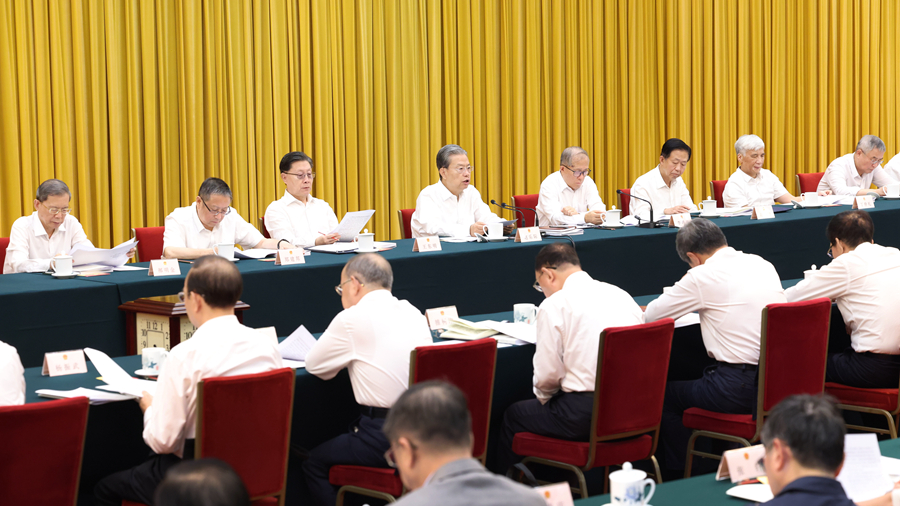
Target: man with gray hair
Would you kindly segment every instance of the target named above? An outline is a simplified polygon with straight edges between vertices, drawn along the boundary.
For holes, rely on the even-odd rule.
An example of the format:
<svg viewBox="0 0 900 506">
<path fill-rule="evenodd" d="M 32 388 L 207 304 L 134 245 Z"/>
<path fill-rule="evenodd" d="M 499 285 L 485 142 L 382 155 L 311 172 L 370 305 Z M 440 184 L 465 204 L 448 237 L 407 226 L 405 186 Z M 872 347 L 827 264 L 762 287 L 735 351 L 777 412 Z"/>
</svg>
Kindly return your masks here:
<svg viewBox="0 0 900 506">
<path fill-rule="evenodd" d="M 864 135 L 858 143 L 855 152 L 844 155 L 832 161 L 826 170 L 818 186 L 818 191 L 829 190 L 836 195 L 865 195 L 871 191 L 883 196 L 885 195 L 884 186 L 897 183 L 880 165 L 884 158 L 886 149 L 884 142 L 875 135 Z M 869 189 L 873 183 L 877 186 L 876 190 Z"/>
<path fill-rule="evenodd" d="M 232 202 L 232 193 L 228 185 L 222 179 L 210 177 L 203 182 L 194 203 L 189 206 L 176 209 L 166 217 L 163 241 L 163 258 L 193 259 L 206 255 L 217 254 L 217 244 L 240 244 L 243 248 L 290 249 L 295 247 L 286 240 L 267 239 L 230 207 Z"/>
<path fill-rule="evenodd" d="M 438 182 L 423 189 L 417 198 L 416 209 L 411 219 L 412 237 L 434 236 L 451 237 L 464 237 L 484 234 L 484 224 L 503 221 L 484 203 L 478 190 L 470 184 L 474 169 L 469 162 L 467 152 L 458 145 L 449 144 L 441 147 L 435 159 L 440 178 Z"/>
<path fill-rule="evenodd" d="M 410 352 L 417 347 L 431 345 L 433 341 L 425 316 L 407 301 L 398 299 L 391 294 L 393 277 L 390 264 L 377 253 L 357 255 L 347 262 L 341 273 L 341 283 L 335 287 L 344 308 L 333 320 L 306 356 L 306 371 L 325 380 L 333 379 L 344 367 L 348 370 L 355 398 L 361 409 L 361 415 L 352 430 L 314 448 L 302 466 L 313 505 L 335 505 L 337 489 L 329 483 L 329 469 L 335 465 L 357 465 L 375 467 L 388 467 L 384 454 L 390 446 L 381 429 L 389 409 L 408 386 Z"/>
<path fill-rule="evenodd" d="M 3 269 L 4 274 L 24 272 L 42 272 L 50 270 L 53 257 L 68 254 L 75 245 L 81 243 L 92 246 L 91 241 L 87 238 L 82 226 L 76 218 L 70 214 L 71 193 L 66 183 L 57 179 L 50 179 L 45 181 L 38 187 L 33 204 L 35 211 L 31 215 L 18 218 L 13 224 Z M 134 248 L 127 253 L 130 259 L 134 254 Z"/>
<path fill-rule="evenodd" d="M 676 249 L 679 257 L 691 267 L 683 278 L 648 305 L 644 314 L 644 322 L 650 322 L 666 318 L 676 318 L 699 310 L 702 337 L 709 356 L 715 358 L 719 364 L 707 368 L 701 380 L 670 382 L 666 389 L 661 426 L 660 439 L 663 450 L 660 460 L 669 471 L 683 470 L 690 430 L 683 426 L 682 417 L 685 410 L 694 407 L 722 413 L 749 414 L 755 410 L 757 396 L 757 368 L 759 359 L 762 309 L 769 304 L 786 302 L 780 279 L 773 265 L 759 256 L 743 253 L 728 246 L 724 234 L 712 221 L 697 218 L 684 225 L 676 234 Z"/>
<path fill-rule="evenodd" d="M 774 202 L 787 204 L 794 200 L 802 200 L 802 197 L 795 197 L 790 194 L 778 178 L 770 171 L 762 168 L 765 160 L 765 145 L 761 138 L 752 134 L 741 136 L 735 143 L 735 149 L 739 165 L 726 184 L 723 194 L 724 206 L 728 208 L 735 208 L 769 204 Z M 823 190 L 818 193 L 823 196 L 830 194 L 831 190 Z"/>
<path fill-rule="evenodd" d="M 577 225 L 587 223 L 598 225 L 602 223 L 606 208 L 599 194 L 597 186 L 589 176 L 590 170 L 590 158 L 585 150 L 575 145 L 562 150 L 558 171 L 552 173 L 542 182 L 536 211 L 539 224 L 555 226 Z"/>
<path fill-rule="evenodd" d="M 472 455 L 472 443 L 473 439 L 471 417 L 464 393 L 451 384 L 438 381 L 429 381 L 414 385 L 397 400 L 384 425 L 384 432 L 390 442 L 389 463 L 398 470 L 404 486 L 411 491 L 397 502 L 398 506 L 411 506 L 440 504 L 444 506 L 543 506 L 547 503 L 535 490 L 504 477 L 490 473 Z"/>
</svg>

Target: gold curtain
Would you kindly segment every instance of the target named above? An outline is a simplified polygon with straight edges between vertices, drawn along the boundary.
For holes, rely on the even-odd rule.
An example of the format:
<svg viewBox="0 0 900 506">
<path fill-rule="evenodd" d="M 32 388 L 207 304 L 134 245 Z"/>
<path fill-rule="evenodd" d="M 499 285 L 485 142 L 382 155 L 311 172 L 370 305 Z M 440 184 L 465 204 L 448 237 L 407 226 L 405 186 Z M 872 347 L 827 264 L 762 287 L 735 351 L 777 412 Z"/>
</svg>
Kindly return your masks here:
<svg viewBox="0 0 900 506">
<path fill-rule="evenodd" d="M 204 177 L 220 176 L 234 188 L 236 210 L 253 224 L 283 191 L 276 164 L 287 150 L 305 150 L 316 161 L 315 195 L 331 203 L 339 216 L 350 210 L 377 208 L 371 227 L 380 239 L 400 237 L 396 209 L 413 207 L 420 188 L 437 181 L 434 154 L 445 142 L 463 145 L 477 169 L 474 182 L 486 199 L 509 201 L 512 194 L 537 193 L 541 180 L 557 167 L 561 149 L 578 144 L 590 152 L 595 176 L 606 204 L 616 203 L 615 192 L 656 165 L 659 147 L 667 137 L 680 137 L 695 148 L 685 177 L 696 201 L 708 194 L 708 180 L 727 178 L 736 165 L 732 144 L 740 134 L 757 133 L 767 142 L 767 166 L 795 193 L 794 173 L 823 171 L 831 159 L 851 151 L 862 134 L 877 134 L 886 141 L 890 157 L 900 148 L 897 93 L 900 4 L 892 0 L 353 0 L 5 0 L 0 5 L 0 235 L 7 235 L 14 219 L 32 211 L 33 191 L 44 178 L 59 177 L 73 188 L 75 213 L 96 245 L 108 246 L 129 238 L 131 227 L 161 225 L 168 211 L 190 203 Z"/>
</svg>

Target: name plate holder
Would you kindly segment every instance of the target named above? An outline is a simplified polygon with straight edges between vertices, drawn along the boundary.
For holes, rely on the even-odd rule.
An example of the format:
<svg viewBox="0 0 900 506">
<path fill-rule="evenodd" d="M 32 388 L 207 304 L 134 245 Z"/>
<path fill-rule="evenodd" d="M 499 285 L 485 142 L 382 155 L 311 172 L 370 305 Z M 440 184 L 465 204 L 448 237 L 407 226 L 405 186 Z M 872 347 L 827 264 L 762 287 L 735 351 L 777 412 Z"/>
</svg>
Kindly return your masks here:
<svg viewBox="0 0 900 506">
<path fill-rule="evenodd" d="M 276 253 L 275 265 L 288 265 L 305 264 L 305 260 L 306 250 L 302 249 L 279 249 Z"/>
<path fill-rule="evenodd" d="M 429 309 L 425 310 L 425 314 L 430 330 L 434 331 L 439 330 L 444 330 L 448 328 L 452 319 L 457 319 L 459 318 L 456 306 L 449 306 Z"/>
<path fill-rule="evenodd" d="M 52 377 L 83 373 L 87 373 L 86 361 L 83 350 L 69 350 L 65 351 L 45 353 L 42 368 L 42 375 Z"/>
<path fill-rule="evenodd" d="M 686 224 L 691 221 L 691 217 L 690 213 L 680 213 L 682 214 L 671 215 L 668 226 L 671 227 L 680 228 Z"/>
<path fill-rule="evenodd" d="M 178 259 L 159 259 L 155 260 L 151 260 L 147 275 L 156 277 L 163 276 L 173 276 L 181 274 Z"/>
<path fill-rule="evenodd" d="M 524 243 L 531 242 L 541 242 L 542 238 L 539 227 L 526 227 L 517 229 L 515 238 L 515 242 L 520 242 Z"/>
<path fill-rule="evenodd" d="M 419 237 L 415 239 L 412 251 L 417 252 L 437 251 L 441 251 L 441 242 L 439 237 L 435 236 L 428 236 L 424 237 Z"/>
<path fill-rule="evenodd" d="M 765 448 L 763 444 L 726 451 L 722 456 L 719 467 L 716 474 L 716 480 L 721 481 L 729 478 L 733 484 L 734 483 L 767 475 L 763 466 L 763 460 L 765 456 Z"/>
<path fill-rule="evenodd" d="M 568 483 L 562 482 L 564 483 L 559 483 L 535 487 L 534 490 L 540 494 L 548 506 L 574 506 L 574 503 L 570 487 Z"/>
<path fill-rule="evenodd" d="M 852 209 L 868 209 L 875 208 L 874 197 L 870 195 L 864 195 L 860 196 L 856 196 L 853 204 Z"/>
<path fill-rule="evenodd" d="M 759 205 L 754 207 L 752 212 L 751 219 L 759 220 L 764 219 L 772 219 L 775 217 L 772 205 Z"/>
</svg>

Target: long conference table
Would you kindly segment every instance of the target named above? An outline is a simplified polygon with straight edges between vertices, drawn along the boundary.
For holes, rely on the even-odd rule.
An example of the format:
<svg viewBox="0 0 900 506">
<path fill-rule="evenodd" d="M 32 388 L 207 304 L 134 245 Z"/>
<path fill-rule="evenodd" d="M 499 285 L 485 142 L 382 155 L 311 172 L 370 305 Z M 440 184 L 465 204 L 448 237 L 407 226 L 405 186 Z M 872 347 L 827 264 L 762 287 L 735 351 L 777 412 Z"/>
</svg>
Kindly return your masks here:
<svg viewBox="0 0 900 506">
<path fill-rule="evenodd" d="M 40 365 L 45 352 L 94 347 L 116 357 L 126 354 L 125 317 L 118 305 L 143 297 L 175 294 L 181 290 L 189 264 L 181 264 L 182 276 L 150 277 L 146 271 L 116 272 L 109 275 L 61 280 L 42 274 L 16 274 L 0 276 L 0 339 L 16 347 L 26 368 Z M 381 254 L 390 261 L 394 272 L 393 294 L 422 310 L 455 304 L 460 315 L 509 311 L 516 302 L 540 303 L 543 296 L 532 289 L 534 260 L 539 249 L 551 241 L 568 240 L 547 238 L 537 243 L 443 243 L 441 252 L 413 253 L 413 240 L 398 240 L 396 248 Z M 313 252 L 302 266 L 276 266 L 271 262 L 243 260 L 236 263 L 244 278 L 243 301 L 251 306 L 244 314 L 244 324 L 253 327 L 275 326 L 279 335 L 287 335 L 302 323 L 312 332 L 321 332 L 341 309 L 340 300 L 331 288 L 339 283 L 341 270 L 349 256 Z M 618 286 L 635 296 L 659 293 L 682 277 L 688 267 L 675 254 L 675 228 L 643 229 L 631 227 L 617 230 L 585 229 L 584 234 L 572 237 L 585 270 L 595 278 Z M 811 264 L 827 264 L 825 227 L 833 215 L 849 209 L 848 205 L 815 209 L 798 209 L 776 214 L 774 219 L 756 221 L 746 217 L 717 218 L 716 223 L 723 229 L 731 247 L 759 255 L 773 263 L 782 279 L 799 278 Z M 900 202 L 881 199 L 870 213 L 875 223 L 875 240 L 882 245 L 900 247 Z"/>
</svg>

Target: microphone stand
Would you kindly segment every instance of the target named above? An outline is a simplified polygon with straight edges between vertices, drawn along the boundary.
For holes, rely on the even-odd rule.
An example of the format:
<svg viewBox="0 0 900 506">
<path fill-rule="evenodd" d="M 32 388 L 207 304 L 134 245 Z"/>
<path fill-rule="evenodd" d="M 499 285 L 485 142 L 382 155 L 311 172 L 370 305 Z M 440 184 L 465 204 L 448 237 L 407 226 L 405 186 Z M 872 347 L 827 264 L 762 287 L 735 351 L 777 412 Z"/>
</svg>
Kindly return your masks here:
<svg viewBox="0 0 900 506">
<path fill-rule="evenodd" d="M 633 194 L 627 193 L 621 190 L 617 190 L 618 194 L 627 196 L 631 198 L 647 202 L 650 210 L 650 218 L 648 222 L 638 224 L 638 228 L 659 228 L 659 226 L 654 219 L 652 203 L 648 200 L 637 196 Z M 636 215 L 635 216 L 640 222 L 640 218 Z"/>
<path fill-rule="evenodd" d="M 498 203 L 492 199 L 490 203 L 502 209 L 506 210 L 510 210 L 519 213 L 521 216 L 522 221 L 522 225 L 524 226 L 525 220 L 524 213 L 518 209 L 508 206 L 504 203 Z M 518 228 L 518 223 L 517 226 Z"/>
</svg>

